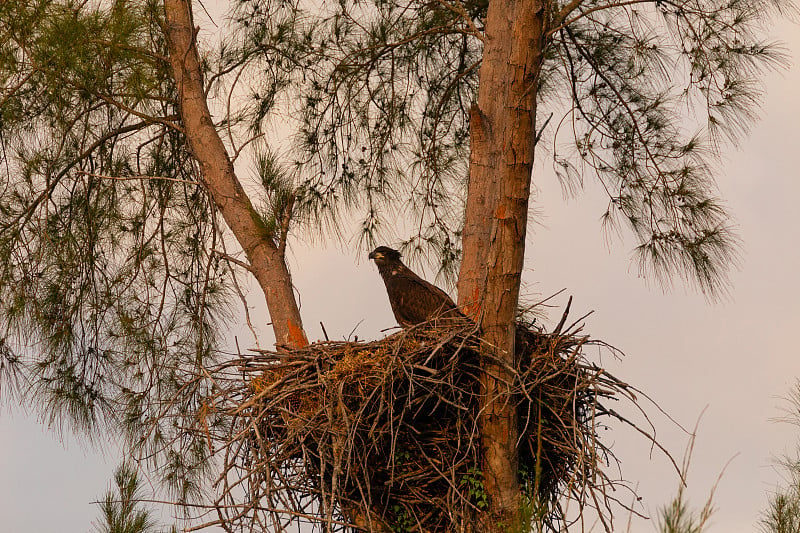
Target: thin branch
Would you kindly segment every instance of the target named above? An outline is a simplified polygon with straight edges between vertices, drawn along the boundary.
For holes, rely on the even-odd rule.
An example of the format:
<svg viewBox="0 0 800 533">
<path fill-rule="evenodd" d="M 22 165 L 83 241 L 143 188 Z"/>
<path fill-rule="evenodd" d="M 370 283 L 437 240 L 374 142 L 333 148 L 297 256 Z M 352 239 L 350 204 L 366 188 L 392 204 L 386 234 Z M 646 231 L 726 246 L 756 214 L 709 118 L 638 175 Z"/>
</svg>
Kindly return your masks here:
<svg viewBox="0 0 800 533">
<path fill-rule="evenodd" d="M 227 261 L 236 265 L 248 271 L 248 272 L 252 272 L 252 267 L 248 264 L 233 257 L 224 252 L 217 250 L 212 250 L 212 253 L 221 257 Z"/>
<path fill-rule="evenodd" d="M 149 180 L 166 181 L 189 184 L 199 186 L 204 186 L 201 182 L 190 180 L 161 176 L 140 175 L 136 176 L 113 176 L 94 173 L 81 170 L 75 171 L 78 174 L 102 179 L 120 181 L 136 181 L 141 180 L 145 181 Z"/>
<path fill-rule="evenodd" d="M 645 3 L 657 4 L 659 0 L 630 0 L 610 3 L 605 5 L 599 5 L 588 9 L 573 17 L 568 20 L 565 20 L 567 16 L 586 0 L 573 0 L 564 7 L 554 19 L 555 26 L 549 28 L 544 37 L 548 40 L 556 33 L 577 21 L 593 13 L 603 10 Z"/>
<path fill-rule="evenodd" d="M 485 42 L 485 36 L 475 25 L 473 19 L 469 15 L 463 3 L 459 0 L 453 0 L 454 3 L 452 4 L 446 0 L 436 0 L 440 5 L 458 15 L 468 27 L 470 31 L 468 33 L 483 42 Z"/>
</svg>

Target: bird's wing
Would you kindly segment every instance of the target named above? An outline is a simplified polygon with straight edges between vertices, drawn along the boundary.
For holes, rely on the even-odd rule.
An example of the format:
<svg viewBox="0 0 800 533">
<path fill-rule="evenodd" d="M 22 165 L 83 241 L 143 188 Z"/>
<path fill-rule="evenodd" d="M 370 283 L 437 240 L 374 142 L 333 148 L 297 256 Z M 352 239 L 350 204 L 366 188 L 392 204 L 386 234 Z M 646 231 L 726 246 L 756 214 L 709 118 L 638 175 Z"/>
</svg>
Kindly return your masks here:
<svg viewBox="0 0 800 533">
<path fill-rule="evenodd" d="M 444 290 L 422 279 L 417 276 L 416 282 L 423 286 L 431 295 L 436 300 L 442 304 L 442 310 L 456 308 L 457 306 L 448 294 Z"/>
<path fill-rule="evenodd" d="M 405 271 L 402 275 L 398 275 L 395 280 L 397 291 L 397 309 L 393 309 L 400 323 L 415 324 L 428 321 L 442 315 L 448 311 L 457 310 L 457 306 L 446 292 L 409 271 Z"/>
</svg>

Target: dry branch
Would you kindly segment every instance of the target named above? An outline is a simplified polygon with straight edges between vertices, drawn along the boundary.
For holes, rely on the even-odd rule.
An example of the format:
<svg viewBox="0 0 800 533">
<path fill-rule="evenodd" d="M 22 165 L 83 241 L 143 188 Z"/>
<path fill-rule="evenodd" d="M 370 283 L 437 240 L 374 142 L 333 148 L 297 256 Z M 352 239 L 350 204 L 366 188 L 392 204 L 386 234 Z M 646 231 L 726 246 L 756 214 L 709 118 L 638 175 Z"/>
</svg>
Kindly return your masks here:
<svg viewBox="0 0 800 533">
<path fill-rule="evenodd" d="M 209 370 L 215 390 L 196 425 L 196 432 L 214 448 L 223 468 L 216 483 L 218 523 L 231 532 L 246 527 L 279 532 L 299 522 L 313 522 L 327 531 L 358 530 L 424 532 L 468 531 L 475 516 L 487 506 L 482 482 L 479 433 L 480 357 L 486 357 L 472 323 L 456 323 L 445 329 L 412 328 L 373 342 L 321 342 L 291 352 L 258 351 Z M 598 435 L 608 418 L 633 425 L 606 404 L 623 398 L 637 406 L 637 391 L 586 360 L 583 348 L 599 343 L 576 331 L 546 333 L 520 324 L 517 339 L 520 367 L 513 370 L 507 401 L 515 402 L 519 413 L 520 480 L 530 516 L 556 530 L 570 520 L 564 512 L 566 500 L 578 503 L 578 509 L 595 508 L 610 531 L 612 509 L 620 505 L 613 491 L 624 482 L 618 480 L 616 459 Z M 636 427 L 650 440 L 653 431 Z"/>
</svg>

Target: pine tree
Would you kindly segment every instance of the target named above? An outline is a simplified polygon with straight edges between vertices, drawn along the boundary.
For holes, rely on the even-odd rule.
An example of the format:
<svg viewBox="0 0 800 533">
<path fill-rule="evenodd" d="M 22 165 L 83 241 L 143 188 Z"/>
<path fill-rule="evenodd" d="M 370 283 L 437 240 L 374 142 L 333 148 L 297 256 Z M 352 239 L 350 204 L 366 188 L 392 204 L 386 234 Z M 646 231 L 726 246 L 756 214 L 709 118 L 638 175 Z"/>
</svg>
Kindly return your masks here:
<svg viewBox="0 0 800 533">
<path fill-rule="evenodd" d="M 774 493 L 769 496 L 767 509 L 763 511 L 760 522 L 760 530 L 764 533 L 787 533 L 800 530 L 800 455 L 796 449 L 794 454 L 787 454 L 779 459 L 778 465 L 784 478 L 783 486 L 778 488 Z M 788 399 L 790 405 L 787 413 L 783 421 L 797 426 L 800 421 L 800 384 L 796 384 Z"/>
<path fill-rule="evenodd" d="M 505 386 L 516 363 L 515 333 L 534 161 L 543 154 L 550 158 L 569 189 L 594 176 L 609 194 L 604 222 L 611 230 L 627 227 L 635 240 L 639 268 L 667 284 L 678 277 L 712 296 L 723 292 L 737 242 L 712 180 L 713 158 L 722 144 L 745 133 L 758 100 L 760 71 L 782 64 L 780 51 L 761 37 L 765 23 L 791 8 L 779 0 L 645 0 L 630 2 L 591 0 L 360 0 L 323 4 L 271 0 L 234 3 L 229 36 L 217 47 L 206 47 L 190 0 L 89 2 L 73 0 L 30 0 L 0 4 L 0 130 L 4 161 L 0 205 L 0 320 L 2 324 L 2 367 L 31 382 L 27 392 L 53 420 L 67 420 L 86 432 L 121 425 L 130 444 L 161 464 L 163 476 L 181 500 L 198 493 L 201 473 L 212 468 L 203 438 L 181 434 L 182 423 L 201 413 L 209 426 L 226 424 L 204 404 L 211 385 L 195 378 L 219 353 L 221 335 L 241 273 L 252 274 L 262 289 L 279 346 L 294 349 L 307 343 L 285 258 L 291 231 L 303 224 L 316 234 L 337 234 L 355 218 L 362 244 L 397 235 L 410 253 L 432 252 L 445 274 L 458 281 L 459 303 L 477 322 L 489 347 L 483 374 L 482 438 L 488 511 L 482 519 L 487 530 L 519 522 L 520 494 L 514 409 Z M 291 161 L 278 161 L 265 135 L 283 107 L 291 111 L 296 132 Z M 257 180 L 243 181 L 234 163 L 256 144 L 262 153 Z M 387 227 L 398 212 L 409 215 L 411 231 Z M 540 140 L 553 141 L 549 155 Z"/>
<path fill-rule="evenodd" d="M 100 502 L 101 518 L 95 525 L 95 530 L 99 533 L 156 533 L 157 529 L 156 521 L 152 516 L 152 512 L 141 504 L 142 492 L 137 470 L 129 464 L 124 463 L 116 468 L 112 487 Z"/>
<path fill-rule="evenodd" d="M 460 262 L 458 278 L 459 305 L 481 324 L 483 336 L 496 351 L 487 360 L 483 378 L 483 438 L 484 470 L 492 515 L 485 527 L 517 522 L 520 495 L 516 454 L 517 418 L 512 402 L 506 401 L 511 369 L 516 368 L 515 331 L 534 159 L 545 150 L 537 143 L 547 132 L 554 147 L 549 155 L 566 188 L 574 188 L 593 175 L 609 194 L 604 223 L 612 232 L 627 226 L 637 241 L 636 254 L 640 270 L 669 285 L 675 277 L 696 285 L 712 298 L 726 290 L 726 268 L 735 263 L 737 240 L 713 183 L 713 159 L 722 143 L 745 134 L 759 96 L 758 71 L 782 64 L 781 50 L 759 36 L 766 22 L 791 10 L 789 3 L 700 0 L 619 2 L 596 0 L 548 1 L 431 2 L 381 0 L 373 2 L 340 2 L 312 24 L 320 30 L 321 58 L 305 81 L 303 125 L 300 141 L 303 166 L 318 165 L 322 191 L 345 191 L 355 179 L 367 207 L 361 222 L 365 238 L 381 227 L 381 206 L 396 196 L 399 176 L 419 222 L 405 243 L 410 250 L 433 249 L 446 269 Z M 280 35 L 267 13 L 243 1 L 241 21 L 254 20 L 252 36 Z M 285 53 L 279 39 L 264 46 L 267 55 Z M 464 216 L 445 199 L 461 192 Z M 297 34 L 310 39 L 301 22 Z M 693 123 L 687 109 L 700 115 Z"/>
</svg>

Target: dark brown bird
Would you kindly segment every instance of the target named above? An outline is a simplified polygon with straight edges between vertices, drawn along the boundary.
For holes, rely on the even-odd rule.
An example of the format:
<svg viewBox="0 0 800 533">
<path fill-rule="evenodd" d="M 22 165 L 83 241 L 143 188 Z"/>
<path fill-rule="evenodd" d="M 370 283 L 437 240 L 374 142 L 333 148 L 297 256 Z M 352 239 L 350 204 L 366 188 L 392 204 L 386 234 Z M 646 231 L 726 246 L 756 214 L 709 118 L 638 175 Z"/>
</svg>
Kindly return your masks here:
<svg viewBox="0 0 800 533">
<path fill-rule="evenodd" d="M 408 327 L 418 324 L 432 321 L 436 326 L 436 319 L 451 319 L 464 317 L 454 302 L 444 291 L 421 278 L 402 263 L 400 259 L 401 255 L 397 250 L 381 245 L 369 254 L 369 259 L 374 260 L 385 284 L 394 316 L 401 326 Z"/>
</svg>

